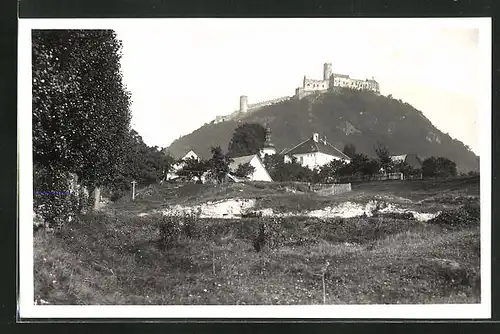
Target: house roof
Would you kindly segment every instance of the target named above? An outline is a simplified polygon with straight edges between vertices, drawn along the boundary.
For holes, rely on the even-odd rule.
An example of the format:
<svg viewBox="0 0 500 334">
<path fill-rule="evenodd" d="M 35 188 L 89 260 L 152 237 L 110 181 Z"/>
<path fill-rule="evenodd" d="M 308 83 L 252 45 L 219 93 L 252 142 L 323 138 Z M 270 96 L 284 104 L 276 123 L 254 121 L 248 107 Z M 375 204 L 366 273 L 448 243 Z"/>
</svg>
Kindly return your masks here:
<svg viewBox="0 0 500 334">
<path fill-rule="evenodd" d="M 177 151 L 176 153 L 172 153 L 172 152 L 166 149 L 162 152 L 167 155 L 171 155 L 174 159 L 179 160 L 181 160 L 185 158 L 191 151 L 199 158 L 201 158 L 200 154 L 199 154 L 194 150 L 191 148 L 189 148 L 189 149 L 181 151 Z M 183 152 L 181 153 L 179 155 L 179 152 Z"/>
<path fill-rule="evenodd" d="M 288 148 L 285 148 L 279 152 L 278 155 L 281 155 L 288 151 Z"/>
<path fill-rule="evenodd" d="M 408 163 L 411 167 L 416 168 L 420 168 L 422 163 L 422 161 L 420 157 L 416 154 L 401 154 L 403 155 L 399 155 L 391 156 L 391 160 L 395 163 L 399 163 L 404 162 Z"/>
<path fill-rule="evenodd" d="M 240 164 L 250 163 L 256 156 L 257 160 L 260 164 L 271 181 L 272 181 L 272 179 L 262 161 L 258 155 L 254 154 L 252 155 L 237 157 L 233 158 L 233 162 L 229 165 L 230 171 L 235 172 Z M 237 182 L 238 179 L 242 179 L 237 177 L 233 176 Z"/>
<path fill-rule="evenodd" d="M 391 156 L 391 160 L 394 162 L 401 162 L 406 160 L 407 154 L 402 154 L 404 155 L 399 155 Z"/>
<path fill-rule="evenodd" d="M 233 158 L 233 162 L 231 162 L 229 166 L 232 171 L 236 170 L 240 164 L 250 163 L 250 162 L 253 158 L 257 156 L 258 155 L 252 155 L 244 156 Z"/>
<path fill-rule="evenodd" d="M 316 142 L 313 138 L 309 138 L 299 144 L 293 148 L 283 153 L 283 154 L 288 155 L 304 154 L 318 152 L 330 155 L 339 158 L 349 160 L 351 159 L 348 156 L 325 140 L 321 139 Z"/>
</svg>

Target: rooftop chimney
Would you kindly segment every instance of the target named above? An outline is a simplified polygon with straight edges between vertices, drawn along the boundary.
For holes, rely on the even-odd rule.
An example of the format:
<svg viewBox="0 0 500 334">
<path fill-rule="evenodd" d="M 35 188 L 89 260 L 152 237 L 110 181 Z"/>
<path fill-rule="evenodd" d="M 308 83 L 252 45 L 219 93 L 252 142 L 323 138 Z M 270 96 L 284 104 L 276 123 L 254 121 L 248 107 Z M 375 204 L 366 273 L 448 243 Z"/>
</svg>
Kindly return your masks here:
<svg viewBox="0 0 500 334">
<path fill-rule="evenodd" d="M 312 139 L 316 142 L 318 142 L 319 134 L 317 133 L 313 133 Z"/>
</svg>

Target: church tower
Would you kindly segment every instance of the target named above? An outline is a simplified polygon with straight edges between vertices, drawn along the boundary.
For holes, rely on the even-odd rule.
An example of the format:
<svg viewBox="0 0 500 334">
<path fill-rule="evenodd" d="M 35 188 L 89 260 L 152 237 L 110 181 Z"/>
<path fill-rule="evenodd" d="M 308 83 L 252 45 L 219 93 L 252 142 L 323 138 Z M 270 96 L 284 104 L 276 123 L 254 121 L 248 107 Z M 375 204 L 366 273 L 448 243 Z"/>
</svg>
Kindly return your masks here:
<svg viewBox="0 0 500 334">
<path fill-rule="evenodd" d="M 271 136 L 271 131 L 269 127 L 267 127 L 266 130 L 266 137 L 264 145 L 260 153 L 261 153 L 260 156 L 262 160 L 265 156 L 266 155 L 272 155 L 276 154 L 276 150 L 274 144 L 272 143 Z"/>
</svg>

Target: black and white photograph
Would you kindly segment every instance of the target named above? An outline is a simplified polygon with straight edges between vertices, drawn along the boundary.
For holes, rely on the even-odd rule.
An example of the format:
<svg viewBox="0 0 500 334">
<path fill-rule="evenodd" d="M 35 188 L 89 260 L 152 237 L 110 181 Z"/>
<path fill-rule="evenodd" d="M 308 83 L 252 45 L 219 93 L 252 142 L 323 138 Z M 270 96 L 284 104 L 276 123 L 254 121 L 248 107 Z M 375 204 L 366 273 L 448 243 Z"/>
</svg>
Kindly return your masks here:
<svg viewBox="0 0 500 334">
<path fill-rule="evenodd" d="M 350 18 L 252 18 L 244 19 L 189 18 L 183 19 L 109 19 L 19 20 L 20 312 L 24 317 L 241 318 L 489 318 L 491 313 L 491 20 L 487 18 L 378 19 Z"/>
</svg>

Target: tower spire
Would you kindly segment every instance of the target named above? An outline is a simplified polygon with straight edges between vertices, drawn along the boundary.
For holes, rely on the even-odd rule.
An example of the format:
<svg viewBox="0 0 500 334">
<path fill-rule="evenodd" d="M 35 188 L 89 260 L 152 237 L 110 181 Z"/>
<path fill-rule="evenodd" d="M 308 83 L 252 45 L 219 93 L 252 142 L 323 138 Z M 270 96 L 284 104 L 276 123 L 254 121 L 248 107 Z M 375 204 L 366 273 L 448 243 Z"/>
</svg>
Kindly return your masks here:
<svg viewBox="0 0 500 334">
<path fill-rule="evenodd" d="M 271 136 L 271 130 L 267 125 L 267 121 L 266 124 L 266 136 L 265 140 L 264 147 L 268 147 L 270 148 L 274 147 L 274 144 L 272 143 Z"/>
<path fill-rule="evenodd" d="M 266 134 L 265 141 L 263 147 L 260 151 L 260 159 L 264 159 L 266 155 L 272 155 L 276 154 L 276 150 L 273 143 L 272 144 L 271 135 L 271 130 L 268 124 L 267 120 L 266 119 L 265 126 L 266 130 Z"/>
</svg>

